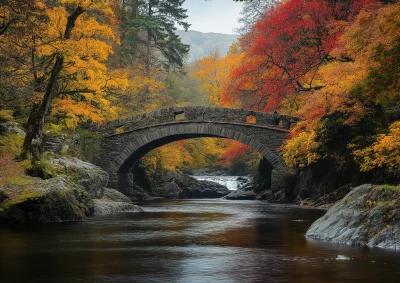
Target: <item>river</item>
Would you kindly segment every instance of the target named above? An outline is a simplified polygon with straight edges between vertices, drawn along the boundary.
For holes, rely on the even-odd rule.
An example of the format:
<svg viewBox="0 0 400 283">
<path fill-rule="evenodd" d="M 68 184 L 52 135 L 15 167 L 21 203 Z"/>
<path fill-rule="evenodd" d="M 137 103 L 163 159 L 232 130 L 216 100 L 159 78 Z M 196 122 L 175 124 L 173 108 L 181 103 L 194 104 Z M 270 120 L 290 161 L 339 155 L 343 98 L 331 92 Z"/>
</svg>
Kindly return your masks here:
<svg viewBox="0 0 400 283">
<path fill-rule="evenodd" d="M 400 252 L 349 246 L 306 240 L 303 235 L 314 220 L 323 215 L 323 211 L 298 208 L 290 205 L 270 204 L 260 201 L 196 200 L 171 201 L 163 200 L 143 203 L 144 213 L 124 213 L 116 215 L 95 217 L 85 222 L 77 223 L 59 223 L 19 228 L 0 228 L 0 282 L 52 282 L 114 282 L 141 282 L 145 283 L 158 282 L 287 282 L 400 282 Z M 335 260 L 338 255 L 348 256 L 351 260 Z"/>
<path fill-rule="evenodd" d="M 251 181 L 253 177 L 243 176 L 191 176 L 194 178 L 201 181 L 202 180 L 211 181 L 217 183 L 226 187 L 230 190 L 236 190 L 238 189 L 245 184 Z"/>
</svg>

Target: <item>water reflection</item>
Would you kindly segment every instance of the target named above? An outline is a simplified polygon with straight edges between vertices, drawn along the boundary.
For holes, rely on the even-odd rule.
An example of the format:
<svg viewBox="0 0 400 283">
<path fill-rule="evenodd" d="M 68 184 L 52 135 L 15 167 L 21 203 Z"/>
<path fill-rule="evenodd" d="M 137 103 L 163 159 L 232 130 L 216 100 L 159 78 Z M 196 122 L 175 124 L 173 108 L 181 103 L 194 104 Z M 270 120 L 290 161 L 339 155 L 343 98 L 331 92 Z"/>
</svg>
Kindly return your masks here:
<svg viewBox="0 0 400 283">
<path fill-rule="evenodd" d="M 400 253 L 377 249 L 345 246 L 306 240 L 303 235 L 313 220 L 322 215 L 323 211 L 301 209 L 286 205 L 271 204 L 253 201 L 201 200 L 190 200 L 186 201 L 163 201 L 144 204 L 145 213 L 127 213 L 111 216 L 98 217 L 84 223 L 68 223 L 44 225 L 40 227 L 12 229 L 0 228 L 0 282 L 360 282 L 397 282 L 400 272 L 397 268 L 400 263 Z M 351 257 L 351 261 L 335 261 L 339 253 Z"/>
</svg>

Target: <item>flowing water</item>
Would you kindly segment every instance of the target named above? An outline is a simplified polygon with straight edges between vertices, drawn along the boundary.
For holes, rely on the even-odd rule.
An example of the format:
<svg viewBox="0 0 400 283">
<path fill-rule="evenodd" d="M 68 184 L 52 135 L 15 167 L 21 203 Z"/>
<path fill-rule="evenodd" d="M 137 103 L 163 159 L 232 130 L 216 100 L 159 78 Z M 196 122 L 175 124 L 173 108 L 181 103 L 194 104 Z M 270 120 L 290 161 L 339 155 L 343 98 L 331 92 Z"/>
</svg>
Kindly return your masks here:
<svg viewBox="0 0 400 283">
<path fill-rule="evenodd" d="M 235 176 L 191 176 L 194 178 L 198 180 L 203 180 L 215 182 L 226 187 L 230 190 L 236 190 L 240 188 L 243 185 L 251 181 L 251 178 L 246 176 L 239 176 L 241 177 Z"/>
<path fill-rule="evenodd" d="M 143 203 L 144 213 L 123 213 L 118 215 L 95 217 L 85 222 L 49 224 L 34 227 L 0 228 L 0 282 L 47 282 L 51 283 L 62 282 L 144 282 L 191 282 L 317 282 L 400 282 L 400 252 L 349 246 L 306 240 L 303 235 L 312 222 L 325 212 L 318 210 L 309 210 L 287 205 L 271 204 L 259 201 L 195 200 L 164 201 Z M 351 260 L 335 260 L 338 255 L 349 257 Z"/>
</svg>

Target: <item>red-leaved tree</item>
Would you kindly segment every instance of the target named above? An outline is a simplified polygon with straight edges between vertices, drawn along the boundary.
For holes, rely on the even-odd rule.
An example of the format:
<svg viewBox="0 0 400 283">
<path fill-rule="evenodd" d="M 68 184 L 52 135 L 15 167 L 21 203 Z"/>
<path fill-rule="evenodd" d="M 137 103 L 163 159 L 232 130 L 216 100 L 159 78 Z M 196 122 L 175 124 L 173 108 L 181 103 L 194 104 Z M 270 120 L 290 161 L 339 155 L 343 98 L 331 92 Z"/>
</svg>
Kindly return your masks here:
<svg viewBox="0 0 400 283">
<path fill-rule="evenodd" d="M 266 12 L 254 26 L 250 32 L 241 39 L 241 48 L 246 54 L 241 65 L 231 73 L 231 86 L 224 94 L 224 101 L 240 99 L 244 107 L 265 111 L 271 111 L 276 110 L 283 100 L 289 98 L 289 102 L 294 109 L 298 107 L 297 102 L 298 96 L 303 93 L 322 88 L 323 84 L 316 75 L 320 66 L 334 59 L 345 60 L 347 58 L 333 58 L 329 55 L 341 33 L 343 22 L 359 12 L 360 8 L 373 0 L 354 0 L 350 1 L 336 0 L 323 1 L 319 0 L 289 0 Z"/>
</svg>

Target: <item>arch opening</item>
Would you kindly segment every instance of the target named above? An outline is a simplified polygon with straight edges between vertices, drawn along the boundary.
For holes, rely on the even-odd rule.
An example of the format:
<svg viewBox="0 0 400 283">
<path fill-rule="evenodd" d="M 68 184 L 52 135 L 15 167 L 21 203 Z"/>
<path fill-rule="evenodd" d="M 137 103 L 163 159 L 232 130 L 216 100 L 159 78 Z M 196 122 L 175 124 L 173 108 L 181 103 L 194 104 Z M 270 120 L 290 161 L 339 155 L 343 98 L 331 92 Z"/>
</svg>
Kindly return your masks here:
<svg viewBox="0 0 400 283">
<path fill-rule="evenodd" d="M 117 186 L 122 192 L 127 188 L 132 188 L 134 180 L 132 172 L 135 165 L 145 154 L 161 146 L 177 141 L 195 138 L 210 137 L 217 138 L 228 138 L 221 134 L 219 135 L 208 133 L 195 133 L 190 134 L 184 133 L 186 134 L 180 134 L 168 135 L 148 142 L 137 148 L 127 147 L 130 153 L 126 159 L 125 158 L 118 170 Z M 235 139 L 229 138 L 250 146 L 252 148 L 258 151 L 263 156 L 263 160 L 260 163 L 258 175 L 262 177 L 262 183 L 264 188 L 270 189 L 274 184 L 274 174 L 280 170 L 280 165 L 276 156 L 276 155 L 263 145 L 257 141 L 250 139 L 239 133 L 232 133 Z"/>
<path fill-rule="evenodd" d="M 217 172 L 215 171 L 224 172 L 220 176 L 254 177 L 249 180 L 256 180 L 260 185 L 259 189 L 271 189 L 272 172 L 274 168 L 268 160 L 254 148 L 240 142 L 230 139 L 213 136 L 207 136 L 208 140 L 201 140 L 206 136 L 188 135 L 177 135 L 153 141 L 145 145 L 130 156 L 123 165 L 118 173 L 119 177 L 119 186 L 121 191 L 129 195 L 130 189 L 138 186 L 144 189 L 148 194 L 154 193 L 154 187 L 150 186 L 154 180 L 163 181 L 163 174 L 157 174 L 167 172 L 182 174 L 195 175 L 196 169 L 201 169 L 202 172 Z M 174 147 L 178 147 L 183 150 L 183 143 L 173 143 L 178 141 L 186 141 L 188 146 L 193 145 L 198 152 L 202 150 L 201 155 L 206 156 L 208 152 L 206 150 L 213 147 L 217 141 L 225 145 L 228 150 L 228 155 L 222 154 L 219 159 L 212 162 L 205 157 L 205 166 L 200 167 L 192 165 L 179 167 L 179 171 L 174 165 L 170 166 L 160 165 L 163 161 L 167 163 L 176 161 L 179 162 L 180 156 Z M 143 157 L 157 149 L 161 149 L 165 148 L 165 151 L 157 152 L 150 159 L 143 163 Z M 238 149 L 238 153 L 246 154 L 246 157 L 235 155 L 232 160 L 228 158 L 230 153 L 229 149 Z M 244 161 L 249 161 L 253 164 L 251 169 L 249 169 L 250 165 Z M 197 147 L 202 143 L 209 146 L 201 147 Z M 222 144 L 219 153 L 223 153 Z M 172 145 L 168 149 L 164 145 Z M 168 152 L 171 148 L 173 153 Z M 215 157 L 210 154 L 211 158 Z M 159 185 L 163 184 L 155 182 Z"/>
</svg>

